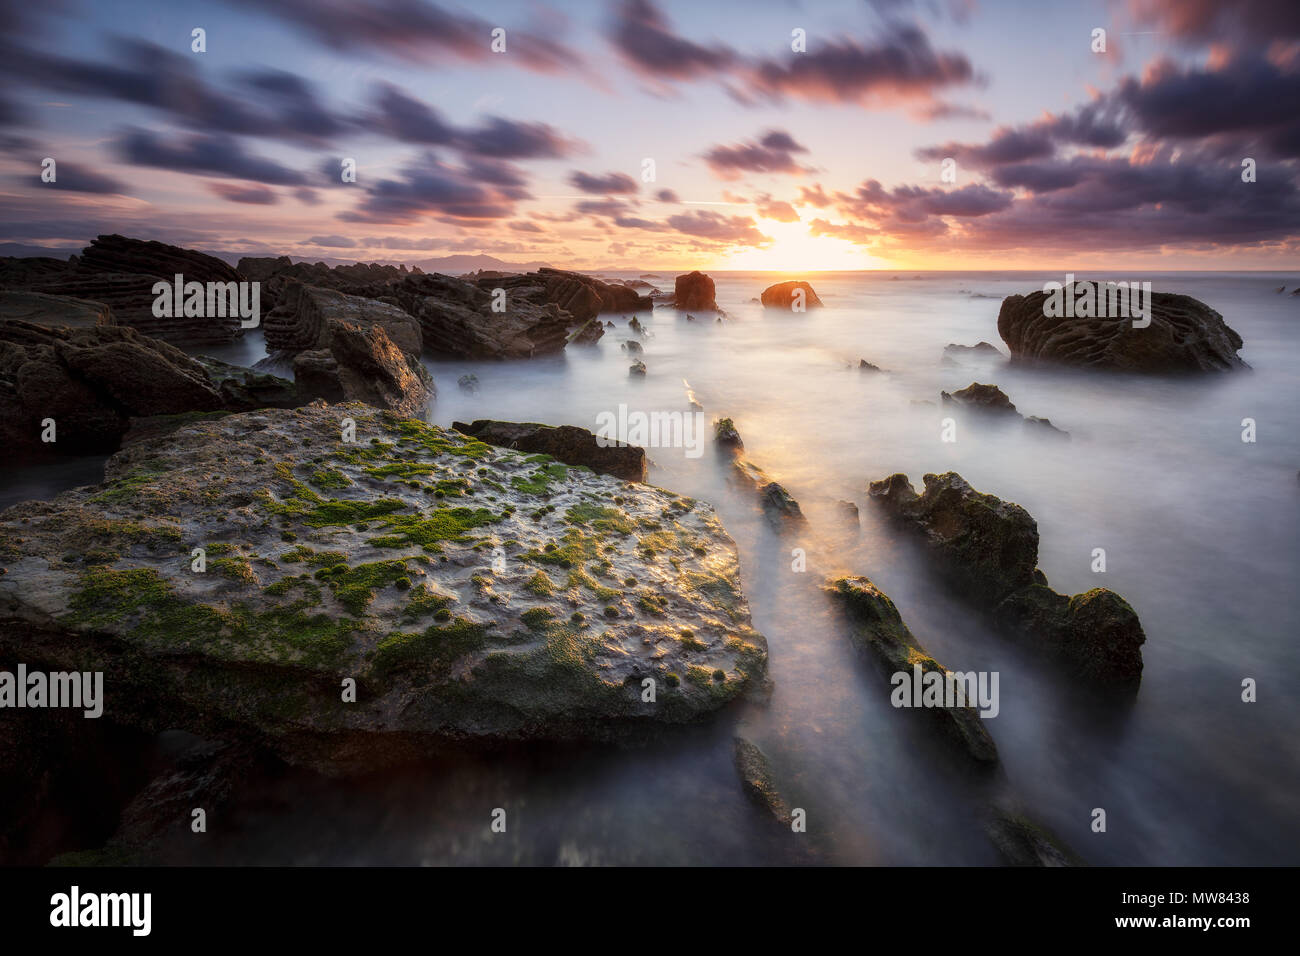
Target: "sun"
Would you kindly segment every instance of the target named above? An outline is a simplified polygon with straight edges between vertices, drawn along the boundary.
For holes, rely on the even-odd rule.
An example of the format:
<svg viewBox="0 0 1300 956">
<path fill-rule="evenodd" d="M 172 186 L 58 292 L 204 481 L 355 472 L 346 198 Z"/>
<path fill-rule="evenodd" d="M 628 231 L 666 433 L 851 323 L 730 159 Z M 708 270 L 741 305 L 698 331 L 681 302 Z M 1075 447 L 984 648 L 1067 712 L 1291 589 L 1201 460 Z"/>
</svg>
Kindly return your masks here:
<svg viewBox="0 0 1300 956">
<path fill-rule="evenodd" d="M 761 232 L 772 237 L 773 242 L 765 248 L 747 248 L 736 252 L 715 267 L 724 270 L 765 271 L 800 273 L 819 271 L 845 271 L 887 268 L 889 264 L 847 241 L 826 236 L 810 235 L 808 224 L 800 222 L 781 222 L 761 218 L 757 220 Z"/>
</svg>

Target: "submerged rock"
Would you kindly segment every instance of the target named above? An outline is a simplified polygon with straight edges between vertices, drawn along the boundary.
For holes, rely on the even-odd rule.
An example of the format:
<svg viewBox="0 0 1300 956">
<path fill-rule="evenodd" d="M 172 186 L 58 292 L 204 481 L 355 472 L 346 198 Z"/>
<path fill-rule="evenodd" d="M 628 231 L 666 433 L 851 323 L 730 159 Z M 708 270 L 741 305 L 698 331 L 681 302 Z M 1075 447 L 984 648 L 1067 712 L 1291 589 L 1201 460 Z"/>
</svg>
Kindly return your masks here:
<svg viewBox="0 0 1300 956">
<path fill-rule="evenodd" d="M 946 404 L 954 404 L 983 411 L 1001 414 L 1006 413 L 1018 415 L 1016 407 L 1005 394 L 995 385 L 973 383 L 967 387 L 951 393 L 945 391 L 941 392 L 941 399 Z"/>
<path fill-rule="evenodd" d="M 998 332 L 1010 349 L 1013 361 L 1045 361 L 1090 368 L 1152 373 L 1202 372 L 1249 368 L 1236 352 L 1244 345 L 1240 335 L 1227 325 L 1219 313 L 1191 296 L 1158 292 L 1150 295 L 1150 326 L 1136 329 L 1130 317 L 1052 317 L 1043 313 L 1048 294 L 1038 290 L 1028 295 L 1012 295 L 1003 300 L 998 319 Z M 1100 285 L 1096 294 L 1103 298 L 1109 297 L 1105 285 Z M 1077 287 L 1094 283 L 1075 283 Z"/>
<path fill-rule="evenodd" d="M 796 290 L 801 291 L 803 296 L 801 304 L 803 310 L 824 305 L 810 284 L 803 280 L 792 280 L 775 284 L 763 290 L 761 294 L 761 303 L 765 308 L 780 309 L 791 311 L 795 309 Z"/>
<path fill-rule="evenodd" d="M 647 373 L 647 368 L 644 362 L 638 360 L 629 367 L 629 375 L 635 377 L 644 377 Z"/>
<path fill-rule="evenodd" d="M 828 579 L 822 590 L 840 603 L 854 624 L 852 638 L 860 649 L 870 654 L 888 679 L 899 673 L 907 675 L 910 682 L 915 667 L 920 666 L 923 674 L 938 672 L 948 681 L 950 672 L 931 657 L 913 636 L 892 601 L 866 577 L 854 575 L 840 575 Z M 951 706 L 918 707 L 940 722 L 944 734 L 978 764 L 992 765 L 998 762 L 997 749 L 976 708 L 971 703 Z M 953 677 L 954 686 L 965 687 L 960 677 Z"/>
<path fill-rule="evenodd" d="M 761 749 L 743 736 L 736 735 L 734 739 L 734 765 L 747 797 L 766 810 L 779 822 L 788 825 L 791 820 L 791 812 L 775 785 L 770 763 Z"/>
<path fill-rule="evenodd" d="M 747 486 L 755 492 L 757 502 L 762 509 L 771 527 L 779 533 L 802 529 L 807 523 L 797 500 L 779 483 L 771 479 L 761 468 L 737 454 L 732 463 L 731 476 L 741 484 Z"/>
<path fill-rule="evenodd" d="M 596 472 L 635 482 L 645 482 L 648 463 L 644 448 L 619 442 L 603 443 L 591 431 L 570 425 L 553 426 L 535 423 L 519 423 L 490 420 L 477 420 L 470 424 L 455 422 L 452 428 L 488 444 L 524 452 L 546 454 L 568 465 L 587 467 Z"/>
<path fill-rule="evenodd" d="M 0 512 L 0 657 L 47 669 L 104 671 L 104 713 L 110 720 L 151 730 L 177 728 L 214 739 L 240 738 L 329 773 L 371 769 L 471 740 L 612 738 L 638 729 L 697 720 L 765 682 L 766 643 L 753 628 L 739 581 L 736 549 L 709 505 L 516 452 L 358 405 L 250 412 L 186 426 L 166 438 L 134 445 L 108 461 L 105 483 Z M 356 442 L 340 441 L 346 417 L 356 422 Z M 206 548 L 206 570 L 192 570 L 194 548 Z M 347 681 L 356 681 L 356 703 L 346 702 Z"/>
<path fill-rule="evenodd" d="M 480 391 L 480 382 L 476 375 L 469 373 L 459 377 L 457 383 L 460 390 L 468 394 L 478 394 Z"/>
<path fill-rule="evenodd" d="M 869 493 L 893 517 L 920 531 L 945 572 L 962 594 L 991 616 L 1000 627 L 1070 661 L 1075 671 L 1088 678 L 1117 685 L 1137 685 L 1143 669 L 1141 646 L 1146 639 L 1135 611 L 1116 593 L 1100 588 L 1070 597 L 1054 592 L 1037 566 L 1038 534 L 1035 520 L 1020 506 L 974 490 L 960 475 L 950 472 L 943 475 L 924 475 L 925 492 L 918 496 L 905 475 L 897 474 L 870 484 Z"/>
<path fill-rule="evenodd" d="M 985 826 L 985 831 L 1007 865 L 1029 867 L 1058 867 L 1082 865 L 1082 860 L 1052 832 L 1021 813 L 1001 807 L 990 810 Z"/>
<path fill-rule="evenodd" d="M 715 442 L 719 449 L 734 453 L 744 450 L 743 440 L 730 417 L 715 420 L 713 424 Z"/>
<path fill-rule="evenodd" d="M 1056 437 L 1069 439 L 1069 433 L 1052 425 L 1049 419 L 1032 416 L 1022 416 L 1006 394 L 995 385 L 973 383 L 967 387 L 951 393 L 945 391 L 941 392 L 941 398 L 944 404 L 952 404 L 984 414 L 1021 419 L 1027 428 L 1037 434 L 1050 434 Z"/>
<path fill-rule="evenodd" d="M 945 346 L 944 353 L 959 355 L 966 354 L 976 356 L 1003 357 L 1003 353 L 995 346 L 986 341 L 982 341 L 973 346 L 951 343 Z"/>
<path fill-rule="evenodd" d="M 860 359 L 858 366 L 859 370 L 863 372 L 880 373 L 884 371 L 883 369 L 869 362 L 864 359 Z"/>
<path fill-rule="evenodd" d="M 856 528 L 860 523 L 860 514 L 858 506 L 854 502 L 846 500 L 838 500 L 836 503 L 836 511 Z"/>
<path fill-rule="evenodd" d="M 687 274 L 679 275 L 675 278 L 674 295 L 670 305 L 680 310 L 701 311 L 717 311 L 714 280 L 706 274 L 696 271 Z"/>
</svg>

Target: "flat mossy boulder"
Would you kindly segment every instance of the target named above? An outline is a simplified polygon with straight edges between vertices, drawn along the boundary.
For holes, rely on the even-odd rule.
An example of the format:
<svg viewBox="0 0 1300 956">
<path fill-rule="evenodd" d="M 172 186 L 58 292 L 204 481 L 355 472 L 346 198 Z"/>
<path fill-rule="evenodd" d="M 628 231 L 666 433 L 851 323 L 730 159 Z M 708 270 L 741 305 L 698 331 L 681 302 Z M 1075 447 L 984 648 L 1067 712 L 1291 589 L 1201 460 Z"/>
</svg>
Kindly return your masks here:
<svg viewBox="0 0 1300 956">
<path fill-rule="evenodd" d="M 950 472 L 943 475 L 924 475 L 925 492 L 918 496 L 906 476 L 899 473 L 869 484 L 869 495 L 895 519 L 920 532 L 943 572 L 966 598 L 988 614 L 1004 630 L 1067 660 L 1078 675 L 1106 684 L 1135 687 L 1140 681 L 1143 667 L 1141 647 L 1146 638 L 1135 610 L 1120 596 L 1101 587 L 1070 597 L 1052 590 L 1038 565 L 1038 534 L 1035 520 L 1020 506 L 974 490 L 960 475 Z"/>
<path fill-rule="evenodd" d="M 358 404 L 255 411 L 198 421 L 130 445 L 107 462 L 105 483 L 0 511 L 0 657 L 51 670 L 103 670 L 106 717 L 151 731 L 177 727 L 210 738 L 235 737 L 266 746 L 288 761 L 332 772 L 358 771 L 409 759 L 459 743 L 525 739 L 613 739 L 661 725 L 692 722 L 766 685 L 766 640 L 754 630 L 739 580 L 736 549 L 709 504 L 518 452 Z"/>
<path fill-rule="evenodd" d="M 938 672 L 947 679 L 951 672 L 931 657 L 911 633 L 891 599 L 866 577 L 855 575 L 839 575 L 828 579 L 822 590 L 839 603 L 853 625 L 851 635 L 856 647 L 870 655 L 887 678 L 899 673 L 911 676 L 915 667 L 920 667 L 923 674 Z M 996 747 L 972 702 L 954 705 L 923 708 L 938 721 L 945 736 L 959 747 L 977 764 L 992 765 L 998 762 Z M 965 686 L 954 676 L 955 685 Z"/>
<path fill-rule="evenodd" d="M 554 426 L 536 423 L 521 423 L 479 419 L 471 423 L 453 422 L 454 429 L 488 444 L 525 452 L 546 454 L 568 465 L 589 467 L 596 472 L 635 482 L 644 482 L 647 474 L 647 461 L 644 447 L 611 441 L 603 443 L 592 431 L 570 425 Z"/>
</svg>

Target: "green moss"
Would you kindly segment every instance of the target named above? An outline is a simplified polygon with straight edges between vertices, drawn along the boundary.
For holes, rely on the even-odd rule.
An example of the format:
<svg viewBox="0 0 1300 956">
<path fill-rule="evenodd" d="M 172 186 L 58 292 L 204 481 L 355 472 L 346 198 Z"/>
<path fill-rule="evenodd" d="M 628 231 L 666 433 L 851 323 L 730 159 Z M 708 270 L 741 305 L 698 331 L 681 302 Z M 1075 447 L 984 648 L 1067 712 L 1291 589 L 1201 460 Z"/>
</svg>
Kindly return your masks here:
<svg viewBox="0 0 1300 956">
<path fill-rule="evenodd" d="M 323 568 L 317 572 L 317 577 L 328 581 L 334 590 L 335 597 L 353 616 L 360 616 L 374 599 L 374 592 L 378 589 L 394 585 L 404 578 L 409 586 L 405 558 L 361 564 L 354 567 L 340 564 L 330 568 Z"/>
<path fill-rule="evenodd" d="M 229 579 L 247 584 L 257 584 L 257 578 L 252 566 L 247 560 L 240 558 L 226 558 L 222 557 L 208 562 L 208 567 L 214 572 Z"/>
<path fill-rule="evenodd" d="M 555 592 L 555 585 L 544 571 L 539 569 L 524 585 L 524 589 L 535 595 L 542 596 L 548 596 Z"/>
<path fill-rule="evenodd" d="M 564 464 L 553 463 L 542 466 L 528 476 L 515 476 L 511 478 L 511 484 L 518 490 L 525 493 L 539 496 L 549 493 L 551 483 L 555 481 L 562 481 L 567 477 L 568 469 Z"/>
<path fill-rule="evenodd" d="M 521 619 L 525 625 L 531 629 L 538 629 L 555 618 L 555 614 L 552 609 L 545 607 L 534 607 L 525 612 L 521 615 Z"/>
<path fill-rule="evenodd" d="M 579 567 L 570 571 L 566 585 L 566 590 L 583 587 L 591 591 L 599 601 L 606 602 L 616 600 L 622 596 L 620 591 L 601 585 Z"/>
<path fill-rule="evenodd" d="M 589 525 L 599 534 L 609 533 L 631 534 L 635 527 L 624 512 L 619 509 L 590 503 L 582 503 L 569 507 L 564 518 L 568 523 L 578 525 Z"/>
<path fill-rule="evenodd" d="M 522 560 L 568 568 L 581 567 L 586 561 L 596 558 L 599 554 L 599 543 L 596 538 L 588 536 L 576 528 L 566 531 L 561 538 L 563 545 L 549 545 L 541 552 L 534 550 L 520 556 Z"/>
<path fill-rule="evenodd" d="M 309 479 L 311 484 L 324 490 L 335 490 L 349 487 L 354 483 L 345 475 L 336 469 L 323 468 L 314 472 Z"/>
<path fill-rule="evenodd" d="M 369 543 L 378 548 L 397 548 L 409 546 L 417 546 L 431 549 L 442 541 L 461 542 L 467 540 L 466 532 L 474 528 L 493 523 L 500 519 L 485 508 L 474 509 L 461 507 L 449 509 L 444 508 L 418 515 L 390 516 L 383 523 L 390 533 L 372 538 Z"/>
<path fill-rule="evenodd" d="M 395 633 L 381 641 L 370 655 L 371 672 L 380 677 L 427 668 L 436 676 L 444 676 L 457 659 L 485 646 L 488 627 L 462 618 L 457 618 L 449 625 L 442 627 L 433 626 L 420 633 Z"/>
<path fill-rule="evenodd" d="M 689 650 L 704 650 L 707 645 L 695 636 L 694 632 L 689 629 L 681 629 L 679 637 L 679 641 L 683 648 Z"/>
<path fill-rule="evenodd" d="M 452 597 L 434 592 L 424 582 L 414 586 L 411 590 L 409 600 L 402 613 L 403 621 L 412 621 L 435 614 L 446 609 L 453 601 Z"/>
</svg>

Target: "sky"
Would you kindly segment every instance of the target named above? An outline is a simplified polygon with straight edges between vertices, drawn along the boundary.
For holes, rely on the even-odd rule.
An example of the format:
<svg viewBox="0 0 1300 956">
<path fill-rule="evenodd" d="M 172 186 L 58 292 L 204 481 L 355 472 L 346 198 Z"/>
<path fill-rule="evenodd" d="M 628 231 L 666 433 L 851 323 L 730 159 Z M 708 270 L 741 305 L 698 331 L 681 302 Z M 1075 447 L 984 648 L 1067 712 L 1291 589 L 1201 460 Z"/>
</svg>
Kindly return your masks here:
<svg viewBox="0 0 1300 956">
<path fill-rule="evenodd" d="M 852 269 L 1300 269 L 1300 4 L 1297 0 L 1054 2 L 1047 0 L 593 0 L 448 3 L 426 0 L 0 0 L 0 241 L 67 249 L 112 232 L 224 253 L 395 262 L 464 253 L 581 269 L 760 269 L 795 273 Z"/>
</svg>

